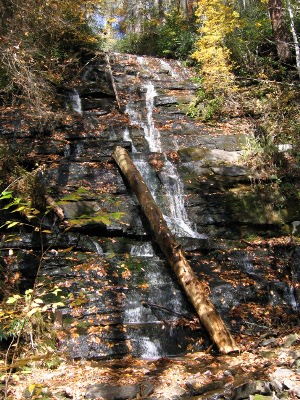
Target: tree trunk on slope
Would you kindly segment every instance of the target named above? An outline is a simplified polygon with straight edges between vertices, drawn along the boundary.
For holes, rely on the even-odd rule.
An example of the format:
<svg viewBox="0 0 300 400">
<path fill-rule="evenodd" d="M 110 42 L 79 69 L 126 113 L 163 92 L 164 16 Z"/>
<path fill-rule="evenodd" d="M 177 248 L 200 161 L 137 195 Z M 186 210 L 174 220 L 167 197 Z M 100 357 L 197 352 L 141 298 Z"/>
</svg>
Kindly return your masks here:
<svg viewBox="0 0 300 400">
<path fill-rule="evenodd" d="M 285 11 L 281 0 L 268 0 L 268 7 L 270 15 L 273 33 L 274 35 L 277 52 L 279 59 L 284 62 L 287 62 L 291 60 L 291 53 L 289 45 L 289 41 L 290 37 L 285 20 Z"/>
<path fill-rule="evenodd" d="M 299 77 L 300 79 L 300 46 L 297 33 L 296 30 L 293 7 L 290 1 L 291 0 L 287 0 L 287 5 L 290 18 L 290 25 L 293 38 L 295 51 L 296 61 L 296 65 Z"/>
<path fill-rule="evenodd" d="M 200 282 L 185 257 L 183 251 L 168 227 L 159 208 L 156 204 L 147 186 L 144 182 L 139 172 L 134 165 L 127 152 L 124 148 L 118 146 L 114 152 L 113 157 L 136 195 L 141 205 L 143 211 L 148 220 L 157 241 L 169 263 L 172 267 L 180 283 L 194 307 L 199 317 L 201 322 L 206 329 L 212 339 L 218 347 L 221 353 L 226 354 L 239 350 L 233 338 L 211 302 L 209 298 L 209 288 L 206 282 Z"/>
</svg>

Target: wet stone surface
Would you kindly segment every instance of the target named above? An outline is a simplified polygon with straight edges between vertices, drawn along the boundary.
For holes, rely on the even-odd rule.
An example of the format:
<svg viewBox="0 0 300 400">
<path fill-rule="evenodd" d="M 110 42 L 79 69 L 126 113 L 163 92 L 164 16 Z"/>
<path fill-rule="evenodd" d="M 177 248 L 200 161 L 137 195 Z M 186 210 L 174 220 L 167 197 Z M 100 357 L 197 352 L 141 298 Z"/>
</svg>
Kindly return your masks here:
<svg viewBox="0 0 300 400">
<path fill-rule="evenodd" d="M 211 344 L 158 248 L 140 207 L 121 175 L 111 156 L 115 146 L 120 145 L 128 149 L 147 182 L 182 246 L 192 267 L 200 279 L 209 282 L 211 299 L 234 335 L 255 334 L 268 331 L 272 325 L 297 323 L 299 307 L 299 244 L 290 234 L 296 234 L 300 217 L 298 192 L 279 192 L 271 178 L 253 186 L 254 175 L 243 165 L 241 156 L 249 130 L 237 126 L 229 132 L 226 128 L 210 126 L 189 119 L 182 110 L 196 93 L 197 86 L 188 81 L 192 74 L 175 61 L 115 54 L 110 56 L 111 68 L 119 100 L 119 105 L 103 57 L 87 66 L 77 87 L 71 122 L 42 137 L 16 127 L 2 131 L 11 143 L 27 156 L 27 164 L 32 168 L 37 163 L 43 166 L 38 177 L 46 192 L 63 211 L 63 222 L 52 211 L 44 221 L 44 227 L 52 232 L 41 236 L 27 232 L 16 232 L 16 237 L 8 243 L 6 232 L 1 239 L 1 246 L 7 257 L 10 248 L 15 249 L 7 267 L 13 272 L 20 272 L 24 280 L 33 280 L 38 268 L 42 244 L 45 252 L 39 276 L 40 293 L 50 291 L 57 285 L 61 290 L 56 300 L 64 303 L 53 318 L 57 331 L 59 348 L 75 359 L 95 359 L 118 358 L 130 355 L 145 358 L 176 356 L 207 349 Z M 201 396 L 204 391 L 191 384 L 194 396 Z M 281 246 L 271 240 L 285 235 Z M 75 91 L 69 87 L 66 96 Z M 218 389 L 206 387 L 205 392 Z"/>
</svg>

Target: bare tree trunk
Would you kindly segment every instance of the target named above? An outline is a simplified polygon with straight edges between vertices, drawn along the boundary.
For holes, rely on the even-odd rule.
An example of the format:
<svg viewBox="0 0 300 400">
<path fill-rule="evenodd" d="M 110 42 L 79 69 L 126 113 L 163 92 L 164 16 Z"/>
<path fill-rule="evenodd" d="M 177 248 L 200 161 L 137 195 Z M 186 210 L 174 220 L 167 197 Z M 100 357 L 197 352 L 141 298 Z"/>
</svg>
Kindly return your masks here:
<svg viewBox="0 0 300 400">
<path fill-rule="evenodd" d="M 286 62 L 291 59 L 291 52 L 289 46 L 289 33 L 285 21 L 285 13 L 283 5 L 281 0 L 268 0 L 268 7 L 270 15 L 273 33 L 274 35 L 277 51 L 278 56 L 281 61 Z"/>
<path fill-rule="evenodd" d="M 299 77 L 300 79 L 300 46 L 296 30 L 294 15 L 293 9 L 290 0 L 287 0 L 287 5 L 290 18 L 290 25 L 293 38 L 295 51 L 296 61 L 296 65 Z"/>
<path fill-rule="evenodd" d="M 199 281 L 185 257 L 183 251 L 168 227 L 159 208 L 156 204 L 148 188 L 139 172 L 134 165 L 127 152 L 124 148 L 117 146 L 113 154 L 113 157 L 135 193 L 143 211 L 149 222 L 156 239 L 177 277 L 187 296 L 194 307 L 199 317 L 201 322 L 206 329 L 212 339 L 218 347 L 221 353 L 226 354 L 239 350 L 233 338 L 211 302 L 209 298 L 209 288 L 207 283 Z"/>
<path fill-rule="evenodd" d="M 162 22 L 164 19 L 164 11 L 163 0 L 155 0 L 155 6 L 158 11 L 158 14 Z"/>
<path fill-rule="evenodd" d="M 188 9 L 187 0 L 180 0 L 180 8 L 183 12 L 186 17 L 188 13 Z"/>
<path fill-rule="evenodd" d="M 112 71 L 110 61 L 109 56 L 107 53 L 105 56 L 106 64 L 107 62 L 108 71 L 110 78 L 111 82 L 114 92 L 118 106 L 119 110 L 121 110 L 121 104 L 120 100 L 116 86 Z"/>
</svg>

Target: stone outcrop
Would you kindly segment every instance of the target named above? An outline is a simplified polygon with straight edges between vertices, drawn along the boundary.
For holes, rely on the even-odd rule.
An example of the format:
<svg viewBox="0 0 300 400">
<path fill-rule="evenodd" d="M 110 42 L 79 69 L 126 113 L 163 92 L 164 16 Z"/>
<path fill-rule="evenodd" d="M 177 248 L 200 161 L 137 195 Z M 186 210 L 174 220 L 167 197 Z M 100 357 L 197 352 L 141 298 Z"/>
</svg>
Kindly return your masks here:
<svg viewBox="0 0 300 400">
<path fill-rule="evenodd" d="M 195 315 L 153 241 L 137 201 L 127 188 L 111 156 L 116 145 L 125 147 L 136 155 L 136 161 L 145 163 L 162 210 L 167 212 L 167 181 L 170 169 L 174 167 L 182 184 L 185 209 L 193 234 L 176 234 L 196 274 L 209 282 L 212 300 L 234 334 L 246 331 L 255 335 L 263 324 L 268 329 L 275 320 L 284 323 L 295 316 L 299 308 L 299 246 L 288 238 L 273 246 L 267 239 L 297 233 L 300 216 L 297 191 L 275 189 L 274 178 L 259 181 L 244 164 L 241 156 L 250 130 L 242 125 L 231 126 L 231 130 L 194 121 L 186 116 L 184 112 L 199 87 L 191 82 L 191 72 L 176 61 L 117 54 L 111 54 L 109 69 L 104 57 L 100 56 L 87 66 L 76 86 L 65 90 L 63 102 L 67 108 L 73 106 L 72 123 L 67 122 L 44 137 L 18 126 L 2 128 L 2 135 L 7 138 L 11 146 L 26 155 L 26 164 L 30 170 L 37 163 L 42 166 L 39 181 L 64 212 L 65 225 L 50 213 L 44 221 L 44 227 L 53 232 L 40 237 L 37 233 L 23 232 L 10 242 L 5 241 L 7 233 L 3 232 L 1 245 L 3 249 L 15 248 L 8 268 L 22 273 L 24 288 L 29 286 L 38 269 L 41 244 L 44 250 L 39 278 L 45 291 L 57 285 L 61 290 L 57 299 L 66 305 L 59 310 L 58 345 L 74 358 L 98 359 L 132 354 L 139 357 L 157 357 L 206 349 L 210 343 L 202 328 L 194 321 Z M 159 134 L 159 151 L 151 151 L 145 135 L 149 126 Z M 147 101 L 150 82 L 154 89 L 150 111 Z M 253 236 L 260 236 L 261 240 L 252 242 Z M 1 224 L 8 217 L 1 214 Z M 70 97 L 75 89 L 78 96 Z"/>
</svg>

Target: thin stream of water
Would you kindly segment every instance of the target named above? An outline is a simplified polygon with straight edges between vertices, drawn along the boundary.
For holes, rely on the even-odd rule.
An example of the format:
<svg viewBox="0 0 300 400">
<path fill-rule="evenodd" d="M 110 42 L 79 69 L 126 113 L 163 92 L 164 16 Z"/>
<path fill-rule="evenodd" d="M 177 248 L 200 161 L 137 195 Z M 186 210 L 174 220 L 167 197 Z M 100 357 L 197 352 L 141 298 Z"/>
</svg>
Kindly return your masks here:
<svg viewBox="0 0 300 400">
<path fill-rule="evenodd" d="M 140 128 L 148 144 L 151 153 L 161 153 L 164 165 L 158 173 L 141 154 L 136 151 L 128 128 L 123 131 L 123 139 L 132 143 L 132 157 L 135 164 L 149 188 L 153 197 L 163 212 L 166 222 L 173 233 L 178 236 L 198 238 L 202 237 L 196 230 L 189 219 L 185 208 L 183 184 L 180 179 L 176 166 L 169 161 L 163 152 L 160 131 L 156 128 L 153 114 L 157 93 L 153 82 L 149 81 L 142 87 L 145 94 L 145 112 L 139 108 L 131 98 L 127 105 L 126 110 L 132 124 Z M 151 243 L 141 243 L 140 245 L 132 246 L 131 255 L 137 257 L 145 257 L 149 258 L 149 264 L 145 272 L 145 282 L 149 284 L 146 299 L 149 303 L 154 303 L 163 305 L 167 304 L 171 310 L 184 314 L 186 310 L 186 303 L 171 281 L 167 283 L 169 289 L 166 293 L 166 277 L 157 264 L 154 268 L 152 261 L 155 255 Z M 126 304 L 123 315 L 125 324 L 157 323 L 162 322 L 151 309 L 143 307 L 139 292 L 132 291 L 126 295 Z M 151 339 L 147 332 L 141 338 L 132 333 L 131 341 L 136 353 L 140 354 L 140 358 L 153 359 L 163 356 L 163 350 L 159 339 Z M 169 71 L 170 76 L 175 77 L 176 73 L 172 71 L 172 67 L 165 62 L 161 66 Z M 172 313 L 166 317 L 172 320 L 178 318 Z M 146 69 L 146 65 L 140 56 L 139 62 Z"/>
<path fill-rule="evenodd" d="M 82 106 L 80 97 L 78 92 L 76 89 L 72 89 L 74 90 L 70 93 L 69 99 L 70 97 L 71 106 L 73 111 L 78 113 L 81 114 L 82 114 Z"/>
<path fill-rule="evenodd" d="M 167 158 L 164 154 L 164 166 L 160 172 L 160 183 L 156 174 L 148 163 L 140 158 L 135 158 L 135 164 L 149 188 L 155 200 L 159 205 L 159 200 L 158 196 L 161 189 L 161 184 L 163 184 L 164 195 L 162 196 L 162 200 L 161 208 L 165 210 L 165 218 L 168 225 L 172 232 L 176 235 L 186 237 L 201 238 L 202 236 L 196 230 L 189 219 L 185 208 L 183 186 L 176 168 Z M 144 136 L 148 143 L 150 152 L 162 153 L 162 147 L 160 131 L 155 126 L 153 117 L 154 103 L 155 96 L 157 96 L 153 82 L 148 82 L 144 87 L 145 91 L 146 109 L 146 122 L 139 111 L 135 110 L 133 102 L 129 102 L 126 109 L 132 123 L 141 127 L 144 132 Z M 129 130 L 125 130 L 123 137 L 125 139 L 131 141 Z M 167 64 L 168 68 L 172 67 Z"/>
</svg>

